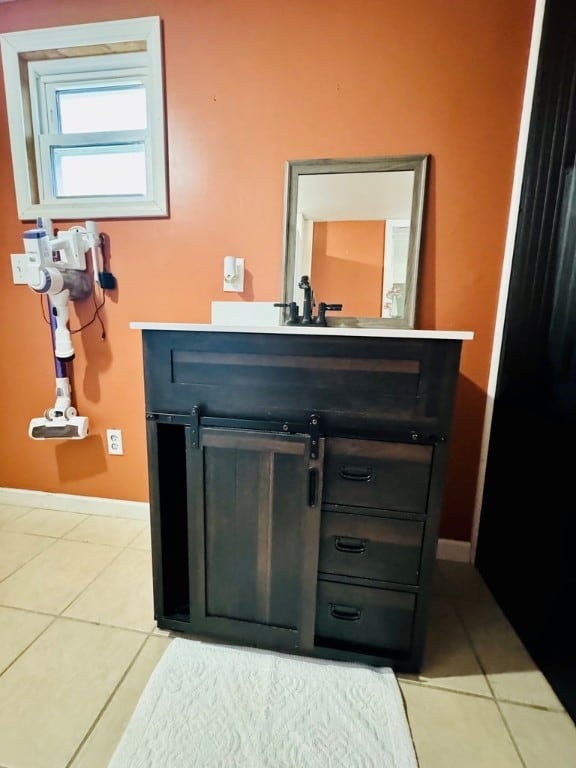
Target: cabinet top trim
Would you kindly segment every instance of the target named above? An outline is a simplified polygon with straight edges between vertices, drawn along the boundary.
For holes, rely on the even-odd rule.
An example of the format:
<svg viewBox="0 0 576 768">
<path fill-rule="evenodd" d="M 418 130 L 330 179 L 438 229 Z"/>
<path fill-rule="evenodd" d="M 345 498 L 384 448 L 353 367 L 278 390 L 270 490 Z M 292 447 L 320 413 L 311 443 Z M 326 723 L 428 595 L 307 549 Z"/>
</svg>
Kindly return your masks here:
<svg viewBox="0 0 576 768">
<path fill-rule="evenodd" d="M 144 322 L 134 321 L 130 323 L 130 329 L 147 330 L 197 332 L 244 333 L 294 335 L 333 336 L 390 338 L 421 339 L 421 338 L 455 340 L 471 340 L 475 335 L 470 331 L 455 331 L 431 330 L 367 328 L 296 326 L 236 326 L 186 323 L 154 322 Z"/>
</svg>

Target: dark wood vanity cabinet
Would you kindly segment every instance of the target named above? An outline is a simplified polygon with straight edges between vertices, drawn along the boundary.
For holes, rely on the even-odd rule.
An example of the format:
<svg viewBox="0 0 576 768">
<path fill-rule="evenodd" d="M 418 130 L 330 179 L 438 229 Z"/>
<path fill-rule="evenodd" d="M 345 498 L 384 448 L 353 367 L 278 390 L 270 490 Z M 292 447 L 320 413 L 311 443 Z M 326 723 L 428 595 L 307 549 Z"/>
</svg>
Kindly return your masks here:
<svg viewBox="0 0 576 768">
<path fill-rule="evenodd" d="M 434 562 L 462 340 L 395 335 L 354 336 L 317 332 L 242 332 L 215 330 L 143 330 L 155 610 L 159 627 L 228 642 L 417 671 L 422 660 L 431 578 Z"/>
</svg>

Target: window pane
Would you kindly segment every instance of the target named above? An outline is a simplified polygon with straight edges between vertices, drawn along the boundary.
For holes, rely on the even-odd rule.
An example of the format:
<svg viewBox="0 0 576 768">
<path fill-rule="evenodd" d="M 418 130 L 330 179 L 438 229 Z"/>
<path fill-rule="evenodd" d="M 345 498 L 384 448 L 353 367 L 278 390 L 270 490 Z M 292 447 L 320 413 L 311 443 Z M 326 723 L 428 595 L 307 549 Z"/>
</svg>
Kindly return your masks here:
<svg viewBox="0 0 576 768">
<path fill-rule="evenodd" d="M 60 128 L 60 133 L 75 133 L 147 129 L 146 108 L 146 89 L 143 85 L 119 86 L 65 90 L 57 91 L 57 99 Z"/>
<path fill-rule="evenodd" d="M 54 183 L 54 194 L 58 197 L 126 195 L 146 195 L 146 169 L 144 143 L 128 145 L 52 148 L 52 164 Z"/>
</svg>

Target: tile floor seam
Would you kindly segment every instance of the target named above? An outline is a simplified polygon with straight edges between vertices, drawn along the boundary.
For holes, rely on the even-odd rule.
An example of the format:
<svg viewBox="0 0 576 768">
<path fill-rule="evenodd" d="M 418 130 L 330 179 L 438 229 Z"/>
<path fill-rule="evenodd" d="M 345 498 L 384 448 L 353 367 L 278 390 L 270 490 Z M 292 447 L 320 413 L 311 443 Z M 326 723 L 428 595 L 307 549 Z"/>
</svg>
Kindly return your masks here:
<svg viewBox="0 0 576 768">
<path fill-rule="evenodd" d="M 519 746 L 512 732 L 510 725 L 505 717 L 501 707 L 501 703 L 498 699 L 494 699 L 500 716 L 503 722 L 505 728 L 509 736 L 521 762 L 523 768 L 529 768 L 526 763 L 523 756 Z"/>
<path fill-rule="evenodd" d="M 43 610 L 26 608 L 22 606 L 18 606 L 7 604 L 0 602 L 0 608 L 6 608 L 12 610 L 16 610 L 21 611 L 25 613 L 36 615 L 49 616 L 49 617 L 58 618 L 59 614 L 49 612 Z"/>
<path fill-rule="evenodd" d="M 39 533 L 31 531 L 12 530 L 2 527 L 1 530 L 13 533 L 22 533 L 33 536 L 43 536 L 51 538 L 62 539 L 67 534 L 74 530 L 77 526 L 82 524 L 88 518 L 92 516 L 88 514 L 75 512 L 71 514 L 79 515 L 82 519 L 71 527 L 59 535 L 52 535 Z M 53 510 L 40 507 L 29 508 L 28 512 L 35 511 L 62 512 L 68 513 L 66 510 Z M 20 516 L 15 519 L 20 519 L 24 516 Z"/>
<path fill-rule="evenodd" d="M 141 654 L 149 637 L 145 637 L 137 651 L 104 704 L 90 726 L 87 730 L 70 759 L 63 768 L 72 768 L 74 762 L 107 710 L 114 697 L 126 678 Z"/>
<path fill-rule="evenodd" d="M 533 704 L 526 702 L 517 701 L 517 700 L 500 697 L 500 698 L 495 699 L 503 704 L 511 705 L 534 710 L 555 714 L 562 714 L 567 715 L 565 708 L 551 707 L 545 705 Z"/>
<path fill-rule="evenodd" d="M 131 546 L 138 537 L 145 531 L 146 531 L 146 527 L 144 527 L 143 530 L 138 532 L 134 538 L 130 540 L 130 542 L 125 545 L 125 549 L 132 548 Z"/>
<path fill-rule="evenodd" d="M 455 611 L 460 621 L 469 640 L 470 646 L 476 658 L 489 687 L 492 692 L 493 697 L 495 701 L 500 701 L 504 703 L 513 704 L 529 708 L 551 712 L 566 713 L 565 709 L 560 702 L 560 707 L 555 707 L 538 704 L 533 704 L 502 697 L 497 694 L 492 685 L 488 674 L 483 664 L 477 651 L 472 637 L 466 626 L 466 624 L 458 609 L 457 605 L 455 605 Z M 523 646 L 533 664 L 535 669 L 539 669 L 528 652 Z M 493 603 L 497 604 L 495 599 Z"/>
<path fill-rule="evenodd" d="M 486 701 L 496 701 L 493 697 L 470 691 L 466 691 L 461 689 L 447 688 L 449 687 L 435 685 L 428 682 L 423 682 L 416 680 L 412 680 L 404 678 L 399 678 L 403 684 L 406 683 L 406 684 L 420 687 L 426 690 L 433 690 L 437 692 L 443 692 L 455 695 L 460 695 L 471 698 Z"/>
<path fill-rule="evenodd" d="M 35 536 L 40 539 L 42 538 L 47 539 L 56 539 L 58 542 L 63 536 L 57 536 L 52 533 L 36 533 L 36 531 L 25 531 L 13 530 L 10 528 L 1 528 L 2 533 L 17 533 L 23 536 Z M 65 532 L 68 533 L 68 531 Z"/>
<path fill-rule="evenodd" d="M 0 528 L 0 533 L 9 534 L 20 535 L 31 536 L 39 538 L 48 538 L 58 540 L 62 537 L 51 534 L 39 533 L 28 531 L 13 530 L 5 528 Z"/>
<path fill-rule="evenodd" d="M 7 666 L 7 667 L 0 672 L 0 677 L 2 677 L 31 647 L 39 638 L 43 636 L 46 632 L 54 623 L 58 617 L 56 616 L 52 616 L 52 620 L 41 630 L 39 634 L 32 639 L 22 650 Z"/>
<path fill-rule="evenodd" d="M 404 676 L 400 673 L 397 673 L 397 678 L 399 682 L 421 687 L 425 689 L 431 689 L 437 691 L 445 691 L 449 693 L 458 694 L 490 701 L 491 700 L 500 702 L 504 704 L 512 705 L 553 714 L 567 714 L 565 710 L 561 708 L 522 702 L 516 700 L 488 695 L 446 686 L 447 685 L 437 685 L 429 680 L 420 680 Z"/>
<path fill-rule="evenodd" d="M 12 519 L 18 519 L 28 512 L 35 508 L 32 507 L 23 507 L 24 511 L 16 514 L 16 516 Z M 0 505 L 0 511 L 4 508 L 9 507 L 20 506 L 18 505 L 2 505 L 4 504 Z M 3 525 L 1 522 L 0 525 L 0 531 L 3 527 Z M 0 768 L 2 768 L 1 765 Z"/>
<path fill-rule="evenodd" d="M 103 546 L 112 546 L 121 549 L 132 549 L 150 551 L 149 548 L 137 548 L 131 546 L 144 531 L 139 531 L 127 544 L 101 544 L 101 542 L 88 541 L 80 539 L 64 539 L 64 536 L 67 536 L 70 531 L 67 531 L 61 538 L 66 541 L 74 541 L 84 543 L 89 543 L 100 544 Z M 94 515 L 86 514 L 86 518 L 101 520 L 103 516 L 101 515 Z M 115 520 L 120 518 L 107 518 Z M 125 519 L 124 517 L 119 519 Z"/>
<path fill-rule="evenodd" d="M 459 609 L 458 600 L 453 600 L 453 606 L 457 617 L 461 624 L 472 651 L 486 680 L 488 686 L 492 693 L 492 697 L 495 704 L 501 721 L 511 741 L 513 748 L 517 755 L 523 768 L 528 768 L 522 754 L 519 746 L 504 715 L 498 698 L 492 685 L 484 664 L 481 659 L 473 640 L 472 635 Z"/>
<path fill-rule="evenodd" d="M 113 547 L 109 545 L 97 545 L 100 546 L 109 546 L 113 549 L 117 549 L 117 554 L 100 570 L 98 572 L 84 587 L 81 591 L 77 593 L 71 601 L 60 611 L 59 616 L 63 616 L 63 613 L 71 607 L 85 592 L 104 572 L 107 568 L 119 558 L 123 551 L 123 549 L 119 547 Z M 89 542 L 73 542 L 76 543 L 91 543 Z"/>
<path fill-rule="evenodd" d="M 111 624 L 106 622 L 93 620 L 72 616 L 66 616 L 59 614 L 54 618 L 66 620 L 94 626 L 99 626 L 131 632 L 148 637 L 151 633 L 146 630 L 139 629 L 116 624 Z"/>
<path fill-rule="evenodd" d="M 472 652 L 486 681 L 488 687 L 491 692 L 492 697 L 496 702 L 497 696 L 489 677 L 484 664 L 481 659 L 473 640 L 472 635 L 460 611 L 457 598 L 451 600 L 456 617 L 460 623 L 469 645 Z"/>
<path fill-rule="evenodd" d="M 463 690 L 462 688 L 451 687 L 446 684 L 438 685 L 429 680 L 425 681 L 417 680 L 409 680 L 405 678 L 400 678 L 405 682 L 409 682 L 427 689 L 432 689 L 438 691 L 446 691 L 450 693 L 467 695 L 472 697 L 490 701 L 490 700 L 494 700 L 494 697 L 488 694 L 484 694 L 476 692 Z"/>
<path fill-rule="evenodd" d="M 71 532 L 77 528 L 80 525 L 88 518 L 91 516 L 88 514 L 74 512 L 71 514 L 76 514 L 82 517 L 82 519 L 59 537 L 62 538 L 67 534 Z M 53 511 L 55 510 L 50 510 Z"/>
<path fill-rule="evenodd" d="M 12 571 L 5 576 L 0 578 L 0 585 L 4 581 L 9 578 L 15 574 L 24 567 L 29 564 L 35 559 L 46 552 L 58 542 L 60 538 L 54 537 L 47 537 L 47 536 L 43 538 L 50 538 L 54 540 L 44 549 L 36 553 L 29 559 L 25 561 L 18 566 Z M 32 535 L 30 534 L 20 534 L 23 535 Z"/>
</svg>

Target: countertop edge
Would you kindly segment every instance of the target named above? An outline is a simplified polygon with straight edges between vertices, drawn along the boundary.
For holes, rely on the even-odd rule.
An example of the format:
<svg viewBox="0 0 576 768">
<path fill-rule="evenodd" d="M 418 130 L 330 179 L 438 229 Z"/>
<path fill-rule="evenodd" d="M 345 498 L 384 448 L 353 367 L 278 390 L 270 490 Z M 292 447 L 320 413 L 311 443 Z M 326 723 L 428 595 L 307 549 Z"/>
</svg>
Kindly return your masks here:
<svg viewBox="0 0 576 768">
<path fill-rule="evenodd" d="M 362 337 L 415 339 L 422 338 L 456 340 L 471 340 L 475 337 L 472 331 L 456 331 L 413 329 L 363 328 L 354 327 L 274 326 L 242 326 L 165 322 L 130 321 L 129 328 L 137 330 L 150 330 L 196 332 L 255 333 L 289 335 L 304 335 Z"/>
</svg>

